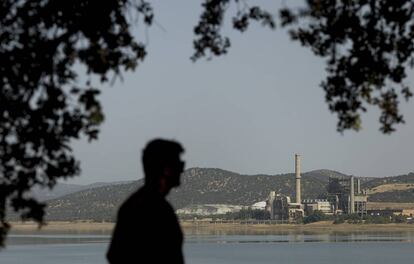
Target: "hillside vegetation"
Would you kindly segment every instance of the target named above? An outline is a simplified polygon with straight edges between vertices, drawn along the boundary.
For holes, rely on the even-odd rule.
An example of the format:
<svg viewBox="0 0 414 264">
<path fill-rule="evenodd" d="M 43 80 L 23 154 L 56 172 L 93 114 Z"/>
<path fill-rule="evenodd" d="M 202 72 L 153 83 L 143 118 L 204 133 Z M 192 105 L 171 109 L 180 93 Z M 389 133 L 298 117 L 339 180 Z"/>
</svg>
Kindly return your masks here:
<svg viewBox="0 0 414 264">
<path fill-rule="evenodd" d="M 68 220 L 84 220 L 107 221 L 111 221 L 115 219 L 117 209 L 124 199 L 140 186 L 144 182 L 140 181 L 127 184 L 121 184 L 106 186 L 104 186 L 77 192 L 55 199 L 48 201 L 48 203 L 46 219 L 59 221 Z"/>
<path fill-rule="evenodd" d="M 180 187 L 172 191 L 168 198 L 176 209 L 183 208 L 190 205 L 205 204 L 220 204 L 251 205 L 256 202 L 265 200 L 271 190 L 293 197 L 295 189 L 295 177 L 293 173 L 277 175 L 243 175 L 219 169 L 211 169 L 193 168 L 185 171 L 182 176 L 182 183 Z M 142 180 L 128 184 L 122 184 L 107 186 L 85 190 L 70 194 L 56 199 L 50 200 L 48 204 L 47 215 L 47 220 L 69 220 L 90 219 L 100 221 L 113 221 L 116 216 L 116 211 L 119 206 L 127 197 L 131 193 L 143 184 Z M 320 176 L 317 171 L 302 174 L 302 196 L 309 198 L 316 198 L 325 192 L 326 180 L 326 176 Z M 332 172 L 339 177 L 344 175 L 336 172 Z"/>
<path fill-rule="evenodd" d="M 368 190 L 368 194 L 373 195 L 371 194 L 388 192 L 399 191 L 404 191 L 412 189 L 414 189 L 414 183 L 395 183 L 393 184 L 384 184 L 374 187 L 373 188 Z"/>
<path fill-rule="evenodd" d="M 414 202 L 414 173 L 410 173 L 406 175 L 401 175 L 392 177 L 378 178 L 374 178 L 361 186 L 367 189 L 369 196 L 368 200 L 372 202 L 383 202 L 406 203 L 410 203 Z"/>
<path fill-rule="evenodd" d="M 369 201 L 376 202 L 381 202 L 410 203 L 414 202 L 414 189 L 410 189 L 406 190 L 400 190 L 383 192 L 379 193 L 375 193 L 369 196 Z"/>
<path fill-rule="evenodd" d="M 182 176 L 182 183 L 180 187 L 172 191 L 168 198 L 177 210 L 191 205 L 214 204 L 251 205 L 257 202 L 265 200 L 271 191 L 291 196 L 294 200 L 295 184 L 295 175 L 292 173 L 276 175 L 244 175 L 219 169 L 192 168 L 185 171 Z M 111 221 L 115 220 L 117 208 L 132 192 L 142 185 L 143 180 L 130 183 L 104 186 L 81 191 L 66 195 L 56 199 L 50 200 L 47 210 L 47 220 L 80 220 Z M 402 186 L 397 190 L 379 187 L 385 184 L 403 184 L 414 183 L 414 173 L 406 175 L 381 179 L 373 178 L 361 178 L 363 188 L 378 188 L 369 197 L 369 201 L 384 202 L 414 202 L 414 189 L 402 190 Z M 317 198 L 326 193 L 326 186 L 330 177 L 350 177 L 341 173 L 328 170 L 317 170 L 302 174 L 302 198 Z M 388 190 L 383 192 L 380 190 Z"/>
<path fill-rule="evenodd" d="M 389 177 L 377 178 L 372 178 L 367 182 L 364 183 L 362 187 L 370 189 L 377 187 L 376 186 L 387 184 L 414 184 L 414 173 L 412 172 L 405 175 L 393 176 Z"/>
</svg>

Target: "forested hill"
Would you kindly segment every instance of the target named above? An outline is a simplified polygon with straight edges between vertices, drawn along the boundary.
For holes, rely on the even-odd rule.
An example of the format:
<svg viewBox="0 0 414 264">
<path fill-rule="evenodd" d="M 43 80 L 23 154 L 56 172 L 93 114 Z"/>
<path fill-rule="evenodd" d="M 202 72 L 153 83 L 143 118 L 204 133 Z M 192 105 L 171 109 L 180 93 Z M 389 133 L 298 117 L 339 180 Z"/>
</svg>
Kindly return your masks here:
<svg viewBox="0 0 414 264">
<path fill-rule="evenodd" d="M 117 182 L 97 182 L 92 184 L 84 185 L 80 185 L 63 183 L 59 183 L 52 189 L 47 188 L 49 187 L 41 188 L 36 186 L 32 189 L 31 194 L 35 197 L 41 201 L 51 200 L 69 194 L 84 190 L 96 188 L 110 185 L 127 184 L 132 182 L 130 181 L 121 181 Z"/>
<path fill-rule="evenodd" d="M 414 185 L 414 172 L 413 172 L 403 175 L 387 177 L 377 178 L 373 178 L 364 185 L 367 188 L 373 188 L 380 185 L 387 184 L 403 184 L 407 183 L 408 184 L 413 183 Z"/>
<path fill-rule="evenodd" d="M 275 175 L 244 175 L 220 169 L 202 168 L 192 168 L 185 171 L 182 177 L 181 187 L 172 191 L 168 198 L 176 209 L 183 208 L 190 205 L 201 204 L 218 204 L 251 205 L 256 202 L 265 200 L 269 193 L 273 191 L 294 197 L 295 185 L 295 177 L 294 173 Z M 117 208 L 127 196 L 143 184 L 142 180 L 130 183 L 110 185 L 81 191 L 48 201 L 47 218 L 51 220 L 66 220 L 87 219 L 112 221 L 115 217 Z M 316 170 L 302 174 L 302 198 L 316 198 L 326 192 L 326 186 L 330 177 L 350 177 L 341 173 L 329 170 Z M 385 201 L 374 197 L 381 195 L 383 181 L 376 178 L 361 178 L 363 187 L 378 188 L 376 192 L 372 194 L 375 201 Z M 394 189 L 386 188 L 387 200 Z M 412 177 L 414 182 L 414 174 L 408 174 L 408 178 Z M 411 199 L 404 196 L 404 201 Z M 408 180 L 404 177 L 400 179 Z M 411 201 L 414 202 L 414 196 Z M 387 177 L 391 179 L 395 177 Z"/>
<path fill-rule="evenodd" d="M 141 180 L 126 184 L 108 185 L 81 191 L 66 195 L 59 198 L 48 201 L 48 207 L 46 210 L 46 220 L 57 220 L 61 221 L 68 220 L 85 220 L 110 221 L 114 219 L 116 214 L 117 209 L 124 199 L 141 185 L 144 182 Z"/>
<path fill-rule="evenodd" d="M 294 173 L 277 175 L 242 175 L 232 172 L 219 169 L 193 168 L 185 171 L 182 176 L 182 183 L 180 188 L 173 190 L 168 198 L 176 209 L 182 208 L 194 204 L 211 204 L 216 203 L 227 204 L 250 205 L 256 202 L 265 200 L 271 190 L 287 195 L 293 196 L 295 188 L 295 177 Z M 49 201 L 47 212 L 47 218 L 50 220 L 66 220 L 83 219 L 106 220 L 113 220 L 115 216 L 117 208 L 127 196 L 143 184 L 142 180 L 126 184 L 110 185 L 81 191 L 60 197 Z M 311 198 L 316 198 L 320 194 L 325 192 L 327 180 L 326 170 L 324 171 L 315 171 L 302 174 L 302 197 Z M 337 172 L 329 171 L 331 176 L 346 176 Z"/>
<path fill-rule="evenodd" d="M 246 205 L 250 205 L 256 202 L 265 200 L 268 195 L 272 191 L 293 197 L 295 190 L 295 177 L 294 173 L 275 175 L 243 175 L 219 169 L 213 169 L 191 168 L 183 175 L 182 186 L 171 194 L 171 200 L 177 209 L 193 204 L 217 204 L 215 203 Z M 321 194 L 325 192 L 328 177 L 323 174 L 327 170 L 302 173 L 302 197 L 311 198 L 316 198 Z M 330 171 L 332 176 L 347 176 L 337 172 Z"/>
<path fill-rule="evenodd" d="M 393 177 L 375 178 L 363 185 L 363 186 L 369 190 L 369 200 L 371 201 L 380 202 L 384 201 L 389 202 L 401 202 L 410 203 L 414 202 L 414 173 L 408 173 L 410 174 L 395 176 Z"/>
</svg>

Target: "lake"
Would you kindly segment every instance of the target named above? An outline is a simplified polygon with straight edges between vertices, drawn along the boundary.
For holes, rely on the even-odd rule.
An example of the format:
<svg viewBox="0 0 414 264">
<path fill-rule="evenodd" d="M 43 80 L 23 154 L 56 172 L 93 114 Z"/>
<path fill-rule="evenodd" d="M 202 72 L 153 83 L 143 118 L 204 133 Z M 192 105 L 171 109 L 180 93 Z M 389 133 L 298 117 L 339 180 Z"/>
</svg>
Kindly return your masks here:
<svg viewBox="0 0 414 264">
<path fill-rule="evenodd" d="M 289 263 L 293 264 L 300 263 L 314 264 L 333 263 L 337 264 L 348 263 L 386 264 L 393 263 L 412 263 L 414 250 L 414 232 L 401 232 L 399 233 L 365 233 L 345 234 L 341 233 L 319 234 L 294 234 L 228 235 L 224 234 L 202 235 L 187 235 L 184 250 L 186 263 L 200 264 L 215 263 L 229 264 L 252 263 Z M 35 233 L 31 234 L 13 234 L 9 236 L 7 249 L 0 251 L 0 264 L 32 264 L 36 263 L 49 264 L 55 263 L 64 264 L 87 264 L 106 263 L 104 256 L 107 248 L 110 236 L 106 234 L 67 234 L 45 233 Z"/>
</svg>

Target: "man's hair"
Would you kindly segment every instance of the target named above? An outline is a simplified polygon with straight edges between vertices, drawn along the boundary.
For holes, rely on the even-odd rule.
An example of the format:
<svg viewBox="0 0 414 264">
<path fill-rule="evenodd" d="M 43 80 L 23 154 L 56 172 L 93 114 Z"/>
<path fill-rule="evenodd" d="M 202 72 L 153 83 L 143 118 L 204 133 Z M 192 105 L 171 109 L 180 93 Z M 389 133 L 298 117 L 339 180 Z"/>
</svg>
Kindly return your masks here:
<svg viewBox="0 0 414 264">
<path fill-rule="evenodd" d="M 161 176 L 163 172 L 164 167 L 168 165 L 173 165 L 181 161 L 179 159 L 180 154 L 184 151 L 183 147 L 177 142 L 170 140 L 158 139 L 154 139 L 148 143 L 143 151 L 142 159 L 144 172 L 145 176 L 145 180 L 146 184 L 150 183 L 157 180 Z"/>
</svg>

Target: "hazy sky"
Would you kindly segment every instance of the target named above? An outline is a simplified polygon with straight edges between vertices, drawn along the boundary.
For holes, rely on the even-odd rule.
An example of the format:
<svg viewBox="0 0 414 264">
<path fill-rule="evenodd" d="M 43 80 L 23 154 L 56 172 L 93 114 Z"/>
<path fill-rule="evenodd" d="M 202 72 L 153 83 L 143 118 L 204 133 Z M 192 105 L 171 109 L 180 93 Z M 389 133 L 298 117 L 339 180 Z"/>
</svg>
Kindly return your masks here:
<svg viewBox="0 0 414 264">
<path fill-rule="evenodd" d="M 160 26 L 155 25 L 148 30 L 148 39 L 140 30 L 140 39 L 148 42 L 148 56 L 135 73 L 123 74 L 124 81 L 118 80 L 113 86 L 107 85 L 102 88 L 102 101 L 106 118 L 102 126 L 99 140 L 90 144 L 85 141 L 74 142 L 75 156 L 81 161 L 82 175 L 66 182 L 84 184 L 99 181 L 134 180 L 142 177 L 141 152 L 147 141 L 156 137 L 175 139 L 182 143 L 186 150 L 184 157 L 188 167 L 209 167 L 220 168 L 244 174 L 274 174 L 294 172 L 294 153 L 302 154 L 302 170 L 330 169 L 358 176 L 389 176 L 403 174 L 413 171 L 414 102 L 400 104 L 407 123 L 390 136 L 379 133 L 378 111 L 370 109 L 363 119 L 363 130 L 359 132 L 348 131 L 341 135 L 336 130 L 336 116 L 330 113 L 324 99 L 323 90 L 318 86 L 324 77 L 324 63 L 307 49 L 290 41 L 286 33 L 280 28 L 274 31 L 254 25 L 244 34 L 231 31 L 230 23 L 226 24 L 223 31 L 231 37 L 232 45 L 229 54 L 209 61 L 203 59 L 193 63 L 189 58 L 192 54 L 193 29 L 201 12 L 200 1 L 155 1 L 155 19 Z M 271 0 L 266 2 L 270 7 L 279 1 Z"/>
</svg>

